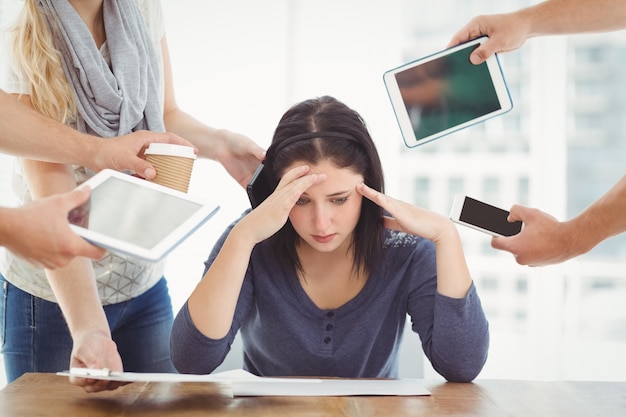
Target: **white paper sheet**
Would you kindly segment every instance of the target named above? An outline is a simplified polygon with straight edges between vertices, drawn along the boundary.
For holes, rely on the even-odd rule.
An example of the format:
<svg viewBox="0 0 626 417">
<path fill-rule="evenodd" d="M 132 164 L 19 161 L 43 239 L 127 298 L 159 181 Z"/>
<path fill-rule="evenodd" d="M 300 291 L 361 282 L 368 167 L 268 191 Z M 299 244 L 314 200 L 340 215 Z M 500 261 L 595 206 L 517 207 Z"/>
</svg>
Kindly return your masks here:
<svg viewBox="0 0 626 417">
<path fill-rule="evenodd" d="M 402 379 L 388 380 L 348 379 L 327 379 L 315 380 L 299 379 L 295 381 L 291 378 L 278 381 L 274 378 L 270 384 L 263 380 L 232 381 L 233 396 L 413 396 L 430 395 L 430 392 L 421 385 L 419 380 Z"/>
<path fill-rule="evenodd" d="M 391 379 L 387 380 L 355 379 L 280 378 L 259 377 L 241 369 L 206 375 L 199 375 L 160 373 L 109 372 L 105 370 L 95 370 L 73 369 L 70 371 L 60 372 L 56 375 L 83 377 L 93 379 L 111 380 L 129 382 L 218 382 L 230 385 L 234 396 L 355 396 L 360 395 L 379 396 L 414 396 L 431 395 L 419 379 Z"/>
</svg>

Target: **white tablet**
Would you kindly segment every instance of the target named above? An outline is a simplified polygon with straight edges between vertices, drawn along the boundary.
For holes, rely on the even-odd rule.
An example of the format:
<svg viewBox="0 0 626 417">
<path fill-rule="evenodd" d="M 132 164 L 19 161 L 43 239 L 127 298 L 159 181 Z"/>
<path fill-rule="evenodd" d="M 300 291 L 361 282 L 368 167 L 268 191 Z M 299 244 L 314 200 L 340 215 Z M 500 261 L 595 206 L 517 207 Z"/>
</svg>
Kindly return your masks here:
<svg viewBox="0 0 626 417">
<path fill-rule="evenodd" d="M 119 252 L 152 261 L 160 260 L 219 210 L 219 205 L 201 200 L 185 193 L 126 174 L 111 170 L 103 170 L 84 183 L 93 189 L 89 203 L 71 211 L 69 216 L 70 226 L 79 235 L 94 244 L 115 252 Z"/>
<path fill-rule="evenodd" d="M 493 55 L 486 61 L 478 65 L 472 64 L 469 60 L 470 53 L 481 43 L 486 41 L 488 37 L 482 37 L 436 53 L 385 72 L 383 76 L 384 82 L 405 143 L 409 147 L 420 145 L 509 111 L 513 106 L 497 55 Z"/>
</svg>

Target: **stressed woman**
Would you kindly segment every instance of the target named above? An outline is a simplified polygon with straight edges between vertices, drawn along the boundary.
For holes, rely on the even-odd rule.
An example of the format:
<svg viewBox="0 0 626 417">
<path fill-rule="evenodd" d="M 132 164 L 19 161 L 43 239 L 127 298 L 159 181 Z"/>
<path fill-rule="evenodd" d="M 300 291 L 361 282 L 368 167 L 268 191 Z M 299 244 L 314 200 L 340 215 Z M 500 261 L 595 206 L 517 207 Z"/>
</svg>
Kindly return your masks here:
<svg viewBox="0 0 626 417">
<path fill-rule="evenodd" d="M 408 314 L 414 331 L 419 334 L 424 352 L 438 372 L 449 381 L 470 381 L 478 375 L 486 361 L 489 336 L 487 322 L 467 267 L 456 227 L 446 217 L 383 195 L 383 174 L 380 159 L 366 126 L 359 114 L 333 98 L 327 96 L 298 103 L 286 112 L 277 126 L 265 163 L 268 176 L 277 186 L 274 192 L 255 209 L 246 213 L 225 231 L 207 260 L 204 276 L 175 319 L 171 340 L 172 358 L 177 369 L 184 373 L 210 373 L 223 361 L 237 332 L 241 331 L 244 345 L 244 366 L 250 372 L 263 376 L 398 377 L 398 352 Z"/>
</svg>

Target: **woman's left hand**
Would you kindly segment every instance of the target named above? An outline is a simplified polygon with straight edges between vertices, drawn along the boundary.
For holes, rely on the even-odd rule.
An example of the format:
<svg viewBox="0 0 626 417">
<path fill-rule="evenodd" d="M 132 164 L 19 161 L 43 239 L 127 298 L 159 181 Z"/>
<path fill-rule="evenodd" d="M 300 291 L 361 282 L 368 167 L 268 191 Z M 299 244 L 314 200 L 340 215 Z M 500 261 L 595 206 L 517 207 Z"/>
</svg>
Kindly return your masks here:
<svg viewBox="0 0 626 417">
<path fill-rule="evenodd" d="M 216 148 L 214 151 L 216 160 L 220 162 L 226 170 L 242 187 L 246 187 L 259 164 L 265 159 L 265 150 L 246 136 L 238 133 L 227 131 L 221 131 L 223 140 L 215 144 Z"/>
<path fill-rule="evenodd" d="M 450 220 L 443 216 L 434 212 L 412 205 L 400 200 L 395 199 L 373 189 L 362 183 L 356 186 L 357 191 L 362 195 L 377 204 L 394 217 L 385 216 L 385 227 L 391 229 L 415 235 L 417 235 L 435 242 L 440 238 L 444 231 L 455 227 Z"/>
<path fill-rule="evenodd" d="M 436 245 L 437 273 L 437 289 L 438 293 L 451 298 L 462 298 L 466 296 L 472 282 L 463 252 L 462 245 L 455 225 L 447 218 L 434 212 L 420 208 L 387 196 L 363 184 L 356 185 L 357 191 L 390 213 L 394 217 L 385 217 L 385 227 L 415 235 L 431 240 Z"/>
</svg>

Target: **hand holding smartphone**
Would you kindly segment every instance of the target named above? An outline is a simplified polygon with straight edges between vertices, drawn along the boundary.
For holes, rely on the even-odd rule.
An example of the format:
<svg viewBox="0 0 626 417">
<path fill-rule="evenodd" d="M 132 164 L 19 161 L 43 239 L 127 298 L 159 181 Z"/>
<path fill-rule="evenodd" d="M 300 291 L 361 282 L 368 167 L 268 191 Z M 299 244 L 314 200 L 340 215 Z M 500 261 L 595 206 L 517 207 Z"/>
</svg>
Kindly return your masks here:
<svg viewBox="0 0 626 417">
<path fill-rule="evenodd" d="M 457 195 L 454 200 L 450 214 L 450 219 L 455 222 L 495 236 L 513 236 L 521 231 L 522 225 L 522 221 L 508 222 L 509 211 L 499 208 L 464 195 Z"/>
</svg>

